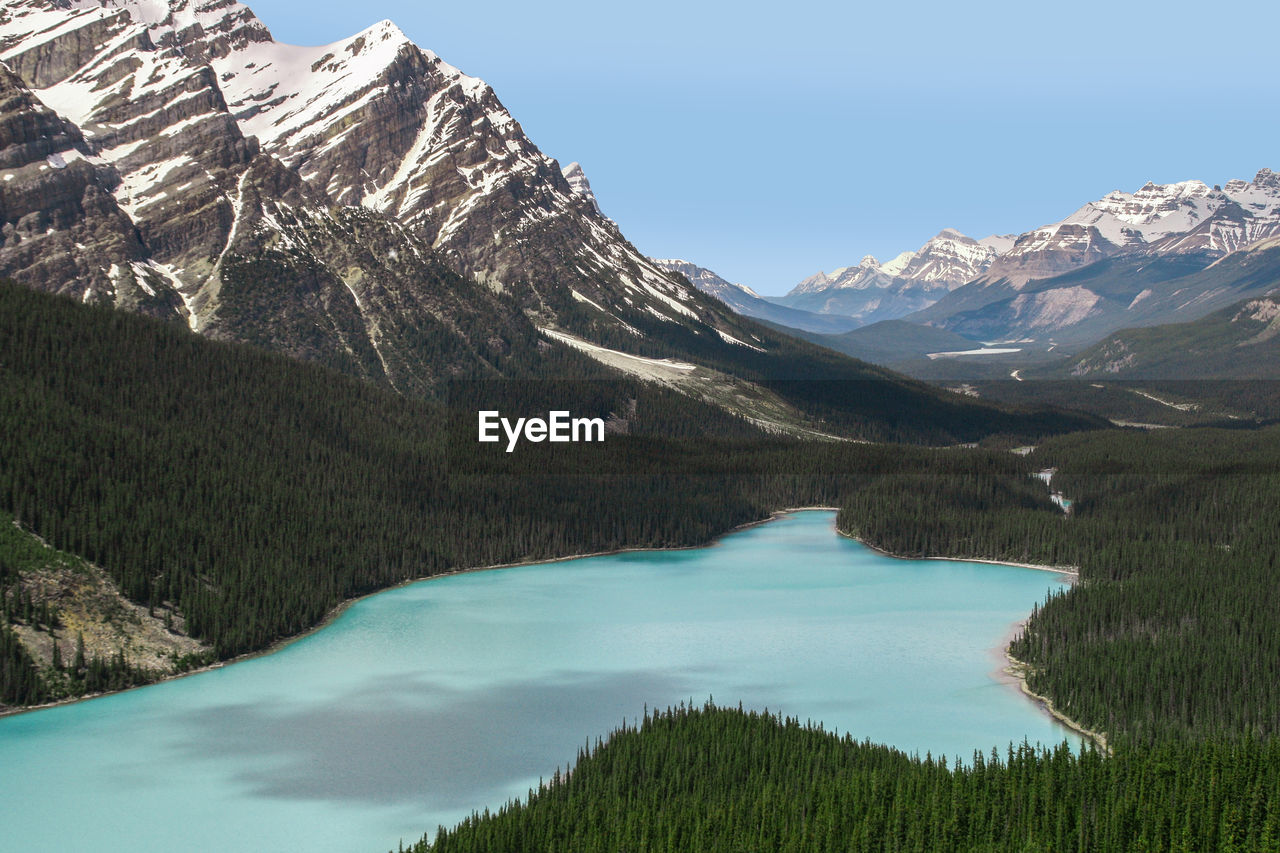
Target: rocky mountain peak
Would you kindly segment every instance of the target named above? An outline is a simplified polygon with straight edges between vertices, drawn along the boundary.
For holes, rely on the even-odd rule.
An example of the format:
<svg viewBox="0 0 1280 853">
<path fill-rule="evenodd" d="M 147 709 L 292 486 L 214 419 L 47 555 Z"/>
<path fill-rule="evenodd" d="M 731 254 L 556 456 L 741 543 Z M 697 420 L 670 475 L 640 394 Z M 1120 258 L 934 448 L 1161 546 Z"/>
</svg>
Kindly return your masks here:
<svg viewBox="0 0 1280 853">
<path fill-rule="evenodd" d="M 280 45 L 247 7 L 232 0 L 5 0 L 0 5 L 0 57 L 13 71 L 0 118 L 13 128 L 0 195 L 0 273 L 46 289 L 181 319 L 202 333 L 243 339 L 333 363 L 400 388 L 422 388 L 434 372 L 390 340 L 393 327 L 457 323 L 458 352 L 477 352 L 466 326 L 500 328 L 500 313 L 520 309 L 539 326 L 556 326 L 586 337 L 650 337 L 656 322 L 730 343 L 736 321 L 714 302 L 651 263 L 600 213 L 580 168 L 568 177 L 528 139 L 490 87 L 415 45 L 389 20 L 326 46 Z M 454 295 L 477 282 L 487 295 L 459 297 L 443 308 L 440 295 L 416 292 L 448 277 Z M 365 240 L 389 254 L 387 261 L 361 248 Z M 495 290 L 513 297 L 493 303 Z M 286 292 L 266 292 L 286 281 Z"/>
<path fill-rule="evenodd" d="M 600 208 L 584 171 L 579 163 L 575 161 L 562 168 L 562 174 L 575 194 L 589 202 L 596 212 L 600 212 Z"/>
</svg>

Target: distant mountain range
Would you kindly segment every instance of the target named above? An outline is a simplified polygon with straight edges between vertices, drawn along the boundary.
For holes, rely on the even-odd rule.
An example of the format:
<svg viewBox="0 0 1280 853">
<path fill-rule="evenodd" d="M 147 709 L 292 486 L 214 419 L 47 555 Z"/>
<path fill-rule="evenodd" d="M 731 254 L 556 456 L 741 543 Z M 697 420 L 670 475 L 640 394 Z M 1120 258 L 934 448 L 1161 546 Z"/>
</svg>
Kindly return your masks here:
<svg viewBox="0 0 1280 853">
<path fill-rule="evenodd" d="M 747 287 L 727 281 L 711 270 L 681 259 L 650 259 L 660 268 L 681 275 L 701 291 L 716 297 L 740 314 L 764 320 L 787 327 L 817 332 L 838 333 L 856 328 L 859 324 L 856 319 L 835 314 L 824 314 L 787 307 L 760 295 Z"/>
<path fill-rule="evenodd" d="M 945 229 L 917 250 L 904 252 L 883 264 L 871 256 L 864 257 L 858 265 L 838 269 L 830 274 L 820 272 L 802 281 L 786 295 L 775 299 L 779 304 L 816 313 L 851 317 L 861 325 L 902 317 L 933 304 L 952 290 L 988 270 L 999 254 L 1014 243 L 1011 237 L 988 237 L 979 242 L 952 229 Z"/>
<path fill-rule="evenodd" d="M 1115 192 L 1084 206 L 1065 219 L 1013 237 L 989 237 L 979 242 L 948 228 L 920 248 L 883 264 L 868 256 L 859 265 L 809 277 L 784 296 L 763 301 L 807 312 L 782 317 L 761 302 L 707 283 L 717 277 L 705 270 L 691 281 L 727 301 L 737 311 L 798 330 L 824 335 L 841 334 L 816 317 L 838 318 L 868 327 L 897 319 L 950 332 L 974 343 L 1008 343 L 1067 354 L 1121 328 L 1187 322 L 1250 295 L 1261 295 L 1280 284 L 1280 254 L 1270 251 L 1268 240 L 1280 235 L 1280 175 L 1262 168 L 1252 181 L 1234 180 L 1214 188 L 1195 180 L 1166 185 L 1147 184 L 1135 193 Z M 876 340 L 877 362 L 901 368 L 920 355 L 920 343 L 930 339 L 898 327 L 894 336 L 879 328 L 866 339 Z M 869 352 L 847 334 L 840 340 L 818 338 L 826 345 L 853 354 Z M 879 350 L 881 339 L 899 341 L 895 352 Z"/>
</svg>

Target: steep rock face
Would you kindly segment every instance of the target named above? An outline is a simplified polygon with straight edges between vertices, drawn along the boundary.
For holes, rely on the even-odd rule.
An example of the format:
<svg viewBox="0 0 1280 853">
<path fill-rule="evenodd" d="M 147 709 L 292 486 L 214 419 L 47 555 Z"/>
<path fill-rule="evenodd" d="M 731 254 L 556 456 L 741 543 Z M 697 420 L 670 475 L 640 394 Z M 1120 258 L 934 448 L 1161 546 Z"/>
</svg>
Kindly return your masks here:
<svg viewBox="0 0 1280 853">
<path fill-rule="evenodd" d="M 562 168 L 562 173 L 571 188 L 576 195 L 589 201 L 597 213 L 601 212 L 594 193 L 586 176 L 580 164 L 575 161 Z"/>
<path fill-rule="evenodd" d="M 197 330 L 206 324 L 230 335 L 222 275 L 243 237 L 238 225 L 260 214 L 261 194 L 254 194 L 248 167 L 262 154 L 276 161 L 307 184 L 313 206 L 359 207 L 401 226 L 455 270 L 505 294 L 540 324 L 566 326 L 591 338 L 624 332 L 640 340 L 640 327 L 656 321 L 691 335 L 733 332 L 737 323 L 694 289 L 666 275 L 630 246 L 614 223 L 601 215 L 579 166 L 572 187 L 557 163 L 535 147 L 489 87 L 414 45 L 389 21 L 327 47 L 295 47 L 277 43 L 247 8 L 231 0 L 7 0 L 0 10 L 0 54 L 39 100 L 83 133 L 85 156 L 114 171 L 105 189 L 136 232 L 136 245 L 128 252 L 87 261 L 95 270 L 56 284 L 15 262 L 0 269 L 41 287 L 90 291 L 112 300 L 124 285 L 106 286 L 117 277 L 156 295 Z"/>
<path fill-rule="evenodd" d="M 2 272 L 46 289 L 182 320 L 206 335 L 268 346 L 415 394 L 450 376 L 492 375 L 514 351 L 536 360 L 537 333 L 512 306 L 450 269 L 433 249 L 402 224 L 367 208 L 341 206 L 272 156 L 260 154 L 256 138 L 244 135 L 227 105 L 215 63 L 271 46 L 270 35 L 245 7 L 232 3 L 134 3 L 76 8 L 24 2 L 5 4 L 0 22 L 0 55 L 44 87 L 33 91 L 14 73 L 0 72 L 0 157 L 4 170 L 0 189 L 6 241 L 0 253 Z"/>
<path fill-rule="evenodd" d="M 614 223 L 601 215 L 579 166 L 573 176 L 581 192 L 572 187 L 556 162 L 538 150 L 488 86 L 413 44 L 388 20 L 349 39 L 317 48 L 255 43 L 212 61 L 231 110 L 244 132 L 259 138 L 264 152 L 272 154 L 338 203 L 365 206 L 402 221 L 460 271 L 498 290 L 511 292 L 528 311 L 550 323 L 566 323 L 587 334 L 594 325 L 627 328 L 627 317 L 655 318 L 681 325 L 721 325 L 695 292 L 666 277 L 624 239 Z M 571 292 L 578 305 L 596 309 L 594 318 L 563 310 Z"/>
<path fill-rule="evenodd" d="M 112 258 L 117 294 L 106 298 L 128 308 L 118 295 L 121 286 L 153 293 L 197 327 L 199 295 L 228 239 L 234 215 L 232 197 L 239 176 L 258 149 L 255 140 L 245 138 L 226 108 L 214 70 L 204 60 L 254 38 L 269 38 L 264 29 L 244 26 L 246 10 L 236 5 L 176 3 L 171 7 L 141 2 L 112 4 L 58 3 L 22 0 L 6 3 L 0 26 L 0 57 L 26 79 L 37 98 L 80 129 L 95 161 L 111 166 L 116 176 L 110 195 L 130 221 L 145 252 Z"/>
<path fill-rule="evenodd" d="M 501 375 L 503 359 L 515 353 L 532 360 L 538 347 L 537 331 L 497 295 L 454 272 L 404 225 L 367 209 L 324 204 L 324 198 L 269 156 L 259 156 L 240 180 L 234 238 L 219 262 L 216 291 L 210 292 L 202 332 L 214 337 L 250 342 L 333 367 L 411 394 L 425 394 L 443 378 Z"/>
<path fill-rule="evenodd" d="M 120 179 L 114 168 L 93 153 L 78 128 L 57 116 L 40 102 L 16 75 L 0 66 L 0 221 L 4 237 L 0 249 L 0 269 L 6 275 L 42 282 L 47 289 L 92 301 L 108 300 L 147 313 L 163 315 L 174 310 L 171 304 L 153 291 L 137 286 L 127 272 L 131 263 L 143 262 L 146 253 L 131 222 L 111 196 Z"/>
</svg>

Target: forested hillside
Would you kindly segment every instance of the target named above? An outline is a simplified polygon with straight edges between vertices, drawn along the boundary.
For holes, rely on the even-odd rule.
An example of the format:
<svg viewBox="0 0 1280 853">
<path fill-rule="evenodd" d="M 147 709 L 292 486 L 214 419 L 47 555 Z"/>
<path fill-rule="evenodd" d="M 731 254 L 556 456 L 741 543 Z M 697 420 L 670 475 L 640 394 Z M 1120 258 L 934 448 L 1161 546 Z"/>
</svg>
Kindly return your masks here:
<svg viewBox="0 0 1280 853">
<path fill-rule="evenodd" d="M 1096 851 L 1272 851 L 1280 842 L 1280 748 L 1275 741 L 1190 746 L 1172 741 L 1150 751 L 1119 750 L 1111 758 L 1094 751 L 1074 755 L 1065 744 L 1044 752 L 1022 745 L 975 756 L 954 767 L 943 757 L 917 757 L 769 715 L 709 707 L 656 713 L 580 753 L 571 773 L 554 773 L 529 800 L 479 815 L 410 848 L 411 853 L 532 850 L 595 853 L 628 850 L 680 853 L 687 851 L 1008 851 L 1012 853 L 1092 853 Z"/>
<path fill-rule="evenodd" d="M 0 461 L 0 509 L 52 545 L 102 567 L 122 592 L 154 613 L 171 613 L 219 659 L 251 651 L 316 625 L 338 602 L 406 580 L 462 568 L 625 548 L 694 545 L 786 506 L 836 503 L 842 495 L 890 469 L 922 474 L 947 464 L 1001 471 L 1023 484 L 1027 463 L 1010 455 L 830 442 L 806 443 L 770 437 L 749 423 L 656 385 L 618 377 L 572 351 L 554 350 L 555 373 L 582 379 L 455 380 L 441 402 L 415 401 L 381 388 L 260 350 L 205 341 L 185 329 L 12 287 L 0 287 L 0 428 L 8 442 Z M 514 452 L 476 441 L 478 408 L 531 417 L 556 408 L 608 419 L 614 432 L 598 444 L 523 444 Z M 30 577 L 4 582 L 11 619 L 49 635 L 61 626 L 29 619 L 18 601 L 41 597 Z M 5 684 L 29 683 L 31 666 L 6 650 Z M 6 701 L 31 701 L 48 693 L 6 687 Z M 859 392 L 874 397 L 876 385 L 868 382 Z M 1040 490 L 1042 512 L 1054 513 Z"/>
<path fill-rule="evenodd" d="M 1083 583 L 1040 608 L 1013 652 L 1032 667 L 1029 684 L 1090 728 L 1148 738 L 1168 733 L 1197 736 L 1280 733 L 1280 684 L 1274 676 L 1280 653 L 1280 427 L 1257 430 L 1208 429 L 1080 434 L 1049 440 L 1028 457 L 1035 468 L 1055 468 L 1053 487 L 1073 500 L 1071 516 L 1050 517 L 1034 509 L 1015 483 L 948 480 L 932 483 L 892 474 L 844 503 L 841 528 L 902 555 L 970 556 L 1078 566 Z"/>
</svg>

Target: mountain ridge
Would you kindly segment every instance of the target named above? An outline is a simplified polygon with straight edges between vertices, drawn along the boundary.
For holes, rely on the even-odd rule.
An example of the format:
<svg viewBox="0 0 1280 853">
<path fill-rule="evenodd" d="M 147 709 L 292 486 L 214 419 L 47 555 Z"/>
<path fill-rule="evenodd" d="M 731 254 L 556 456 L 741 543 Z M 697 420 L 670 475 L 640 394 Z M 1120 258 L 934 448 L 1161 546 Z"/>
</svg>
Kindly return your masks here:
<svg viewBox="0 0 1280 853">
<path fill-rule="evenodd" d="M 1136 268 L 1155 259 L 1183 258 L 1201 268 L 1226 255 L 1280 233 L 1280 175 L 1262 167 L 1251 181 L 1233 180 L 1212 187 L 1196 179 L 1163 185 L 1149 182 L 1133 193 L 1117 190 L 1084 205 L 1065 218 L 1017 235 L 976 241 L 947 228 L 916 252 L 905 252 L 885 264 L 868 255 L 859 265 L 809 277 L 775 302 L 816 312 L 853 316 L 863 323 L 903 317 L 915 322 L 934 323 L 1030 292 L 1049 290 L 1039 284 L 1111 259 L 1128 259 Z M 1019 314 L 1060 315 L 1069 325 L 1076 313 L 1087 315 L 1109 309 L 1093 294 L 1078 292 L 1022 300 Z M 1003 330 L 994 318 L 984 330 L 955 325 L 946 326 L 969 336 L 1020 337 L 1027 332 L 1014 323 Z M 929 283 L 947 281 L 945 289 Z"/>
</svg>

